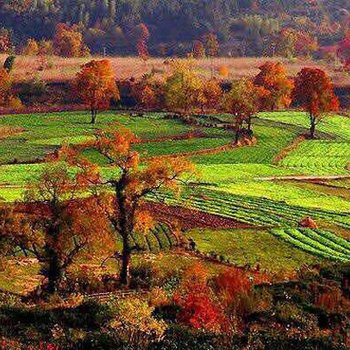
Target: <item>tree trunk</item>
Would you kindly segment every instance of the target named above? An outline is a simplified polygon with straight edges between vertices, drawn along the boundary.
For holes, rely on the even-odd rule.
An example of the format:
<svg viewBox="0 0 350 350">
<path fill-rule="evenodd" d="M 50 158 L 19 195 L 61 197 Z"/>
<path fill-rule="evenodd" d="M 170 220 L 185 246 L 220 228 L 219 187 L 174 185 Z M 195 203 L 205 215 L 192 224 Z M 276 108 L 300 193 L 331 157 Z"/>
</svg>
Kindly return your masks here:
<svg viewBox="0 0 350 350">
<path fill-rule="evenodd" d="M 95 110 L 91 110 L 91 124 L 96 124 L 97 111 Z"/>
<path fill-rule="evenodd" d="M 252 119 L 252 118 L 250 115 L 248 118 L 248 123 L 247 121 L 248 126 L 248 130 L 251 131 Z"/>
<path fill-rule="evenodd" d="M 131 254 L 132 250 L 129 242 L 132 232 L 131 224 L 130 223 L 133 219 L 130 215 L 132 214 L 128 211 L 126 203 L 127 199 L 124 192 L 126 186 L 128 182 L 127 174 L 124 173 L 121 177 L 119 181 L 115 186 L 115 191 L 117 199 L 118 205 L 118 212 L 119 218 L 118 218 L 120 229 L 120 234 L 122 238 L 123 247 L 121 260 L 122 262 L 122 267 L 120 273 L 120 282 L 123 286 L 128 287 L 130 283 L 130 266 Z"/>
<path fill-rule="evenodd" d="M 122 258 L 121 256 L 122 265 L 119 279 L 121 284 L 126 287 L 129 287 L 130 283 L 130 265 L 131 255 L 131 251 L 129 247 L 128 242 L 124 242 L 123 245 Z"/>
<path fill-rule="evenodd" d="M 55 252 L 51 250 L 51 253 L 49 253 L 50 259 L 48 263 L 48 269 L 47 274 L 48 280 L 47 293 L 50 295 L 56 294 L 59 290 L 60 285 L 63 277 L 64 275 L 64 271 L 61 264 L 60 260 Z"/>
<path fill-rule="evenodd" d="M 310 116 L 310 138 L 313 139 L 315 138 L 316 122 L 315 117 L 311 115 Z"/>
<path fill-rule="evenodd" d="M 238 144 L 240 133 L 240 131 L 237 127 L 235 135 L 235 144 Z"/>
</svg>

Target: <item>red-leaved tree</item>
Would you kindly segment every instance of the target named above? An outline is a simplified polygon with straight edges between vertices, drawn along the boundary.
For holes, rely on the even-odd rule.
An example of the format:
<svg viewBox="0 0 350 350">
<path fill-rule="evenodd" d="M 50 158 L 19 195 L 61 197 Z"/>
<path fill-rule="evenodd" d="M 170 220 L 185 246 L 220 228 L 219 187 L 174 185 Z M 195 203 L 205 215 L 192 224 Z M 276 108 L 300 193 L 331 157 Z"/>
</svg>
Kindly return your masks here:
<svg viewBox="0 0 350 350">
<path fill-rule="evenodd" d="M 339 108 L 339 100 L 335 95 L 333 85 L 330 78 L 325 71 L 317 68 L 303 68 L 298 74 L 295 80 L 295 86 L 292 94 L 294 102 L 302 107 L 308 114 L 310 123 L 310 137 L 314 138 L 317 125 L 324 115 L 329 112 L 336 112 Z"/>
</svg>

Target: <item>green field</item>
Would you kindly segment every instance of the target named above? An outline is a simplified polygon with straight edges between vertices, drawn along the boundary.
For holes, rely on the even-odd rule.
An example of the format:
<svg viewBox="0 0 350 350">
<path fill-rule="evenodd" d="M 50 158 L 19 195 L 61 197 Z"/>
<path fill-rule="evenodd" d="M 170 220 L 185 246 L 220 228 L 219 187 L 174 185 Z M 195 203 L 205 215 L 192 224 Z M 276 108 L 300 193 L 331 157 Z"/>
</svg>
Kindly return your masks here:
<svg viewBox="0 0 350 350">
<path fill-rule="evenodd" d="M 350 176 L 350 118 L 338 116 L 327 117 L 318 125 L 317 140 L 305 140 L 281 158 L 277 164 L 275 160 L 299 135 L 307 133 L 308 119 L 304 113 L 294 112 L 263 113 L 254 119 L 253 127 L 257 144 L 214 153 L 210 150 L 231 143 L 234 137 L 233 132 L 219 127 L 191 126 L 177 120 L 165 119 L 162 114 L 150 114 L 144 117 L 132 117 L 114 112 L 101 113 L 95 126 L 89 125 L 89 115 L 83 112 L 6 116 L 0 118 L 0 127 L 21 130 L 11 136 L 0 140 L 0 197 L 5 201 L 19 200 L 30 181 L 37 177 L 45 165 L 39 162 L 49 153 L 57 149 L 64 143 L 79 144 L 92 139 L 94 131 L 101 128 L 109 129 L 124 126 L 131 129 L 143 142 L 133 146 L 141 155 L 143 160 L 153 156 L 176 155 L 205 150 L 209 153 L 190 157 L 197 167 L 198 176 L 191 188 L 185 189 L 180 197 L 164 194 L 167 203 L 201 211 L 232 219 L 239 223 L 251 225 L 251 229 L 209 230 L 194 230 L 187 234 L 194 238 L 200 250 L 208 253 L 212 252 L 239 265 L 260 265 L 264 269 L 279 271 L 285 266 L 294 269 L 305 263 L 313 263 L 323 260 L 335 260 L 346 261 L 349 251 L 344 242 L 350 237 L 350 179 L 329 179 L 328 176 Z M 170 248 L 175 245 L 169 231 L 160 227 L 141 244 L 147 249 L 155 252 Z M 297 229 L 299 222 L 308 215 L 318 222 L 321 231 L 301 231 Z M 111 171 L 104 160 L 91 150 L 86 150 L 85 155 L 103 167 L 103 175 L 108 178 Z M 183 135 L 196 130 L 201 137 L 177 140 L 169 140 L 173 136 Z M 317 183 L 293 180 L 303 175 L 320 177 Z M 216 116 L 226 122 L 231 119 L 227 116 Z M 344 238 L 341 245 L 337 240 L 341 234 Z M 282 181 L 279 177 L 289 177 Z"/>
</svg>

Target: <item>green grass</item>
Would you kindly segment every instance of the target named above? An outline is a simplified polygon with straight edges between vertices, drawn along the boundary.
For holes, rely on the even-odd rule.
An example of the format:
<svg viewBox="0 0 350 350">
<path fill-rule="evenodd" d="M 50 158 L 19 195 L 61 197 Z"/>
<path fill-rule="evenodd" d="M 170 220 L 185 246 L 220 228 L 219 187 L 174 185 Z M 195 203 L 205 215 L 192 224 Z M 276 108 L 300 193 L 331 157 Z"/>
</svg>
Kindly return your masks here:
<svg viewBox="0 0 350 350">
<path fill-rule="evenodd" d="M 254 125 L 254 133 L 258 141 L 256 145 L 249 147 L 243 147 L 223 152 L 218 154 L 193 157 L 192 159 L 195 163 L 200 164 L 271 164 L 275 156 L 297 136 L 297 131 L 295 128 L 292 130 L 285 129 L 264 125 Z"/>
<path fill-rule="evenodd" d="M 19 161 L 25 161 L 34 160 L 38 158 L 43 158 L 47 153 L 52 151 L 63 142 L 73 143 L 77 143 L 88 140 L 96 129 L 109 128 L 113 125 L 117 128 L 119 124 L 131 129 L 138 137 L 145 138 L 154 138 L 160 136 L 172 136 L 190 131 L 191 128 L 175 120 L 169 120 L 163 119 L 161 115 L 150 114 L 148 117 L 142 118 L 108 112 L 99 113 L 96 126 L 89 124 L 89 115 L 85 112 L 69 112 L 65 113 L 59 113 L 28 115 L 18 115 L 1 117 L 0 122 L 0 126 L 20 127 L 26 130 L 22 133 L 0 141 L 0 164 L 11 162 L 15 159 Z"/>
<path fill-rule="evenodd" d="M 304 264 L 313 264 L 319 262 L 318 258 L 311 255 L 305 252 L 295 249 L 288 244 L 276 238 L 266 230 L 251 230 L 234 229 L 230 230 L 193 230 L 188 232 L 187 236 L 193 238 L 196 243 L 199 250 L 206 253 L 213 253 L 221 255 L 232 263 L 241 266 L 249 265 L 253 267 L 259 264 L 261 269 L 273 272 L 290 271 L 299 268 Z"/>
<path fill-rule="evenodd" d="M 341 116 L 334 115 L 324 117 L 317 127 L 316 133 L 326 133 L 340 140 L 350 141 L 350 124 L 349 119 Z M 266 120 L 283 123 L 296 126 L 302 127 L 304 131 L 308 131 L 309 125 L 309 120 L 307 114 L 303 112 L 297 112 L 289 111 L 287 112 L 281 112 L 271 113 L 267 112 L 259 114 L 259 117 Z"/>
</svg>

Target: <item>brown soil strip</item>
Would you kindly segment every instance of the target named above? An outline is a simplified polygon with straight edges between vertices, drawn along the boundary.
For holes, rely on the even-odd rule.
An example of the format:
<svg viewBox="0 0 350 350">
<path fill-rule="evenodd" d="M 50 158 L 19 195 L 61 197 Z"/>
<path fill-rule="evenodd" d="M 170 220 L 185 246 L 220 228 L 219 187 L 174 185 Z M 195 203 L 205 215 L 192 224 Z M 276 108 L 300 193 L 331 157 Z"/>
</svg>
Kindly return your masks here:
<svg viewBox="0 0 350 350">
<path fill-rule="evenodd" d="M 296 181 L 311 182 L 315 182 L 331 180 L 335 180 L 350 179 L 350 175 L 332 175 L 328 176 L 283 176 L 265 177 L 261 177 L 255 178 L 255 180 L 264 181 Z"/>
<path fill-rule="evenodd" d="M 241 142 L 239 144 L 235 144 L 232 142 L 228 144 L 221 146 L 213 148 L 207 149 L 203 149 L 195 151 L 185 152 L 165 155 L 159 156 L 145 157 L 144 159 L 146 160 L 163 159 L 183 157 L 191 157 L 200 155 L 204 155 L 215 154 L 223 152 L 237 148 L 247 146 L 251 146 L 256 144 L 256 139 L 252 139 L 254 140 Z"/>
<path fill-rule="evenodd" d="M 187 140 L 195 138 L 201 138 L 210 137 L 210 136 L 203 132 L 199 130 L 195 130 L 197 131 L 193 131 L 177 135 L 160 137 L 151 139 L 138 139 L 134 142 L 135 144 L 154 143 L 162 142 L 173 141 Z"/>
<path fill-rule="evenodd" d="M 0 127 L 0 139 L 5 139 L 11 136 L 12 136 L 25 132 L 25 129 L 16 127 L 4 126 L 2 127 Z"/>
<path fill-rule="evenodd" d="M 226 218 L 220 216 L 202 212 L 200 211 L 177 206 L 168 206 L 164 204 L 160 203 L 149 202 L 145 205 L 145 209 L 151 211 L 155 215 L 158 220 L 167 220 L 170 218 L 174 223 L 177 222 L 181 229 L 188 230 L 188 229 L 199 228 L 227 229 L 238 228 L 252 228 L 252 225 L 245 224 L 232 219 Z"/>
<path fill-rule="evenodd" d="M 304 135 L 300 135 L 292 141 L 293 142 L 283 149 L 281 151 L 278 155 L 276 155 L 272 162 L 272 164 L 276 165 L 285 158 L 294 150 L 304 141 L 306 140 L 306 136 Z"/>
</svg>

